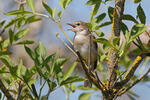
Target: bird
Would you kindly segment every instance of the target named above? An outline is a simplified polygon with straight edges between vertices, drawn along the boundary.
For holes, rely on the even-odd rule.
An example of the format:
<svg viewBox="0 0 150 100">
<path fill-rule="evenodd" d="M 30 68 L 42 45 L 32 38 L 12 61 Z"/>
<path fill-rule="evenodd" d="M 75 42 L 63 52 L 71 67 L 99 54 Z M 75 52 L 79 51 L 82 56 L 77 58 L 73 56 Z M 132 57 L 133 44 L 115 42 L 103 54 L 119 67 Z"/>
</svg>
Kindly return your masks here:
<svg viewBox="0 0 150 100">
<path fill-rule="evenodd" d="M 75 32 L 75 35 L 73 41 L 73 46 L 74 50 L 79 52 L 81 56 L 85 61 L 88 66 L 89 61 L 88 63 L 89 59 L 89 51 L 90 43 L 91 43 L 91 49 L 90 47 L 91 53 L 91 70 L 93 73 L 96 68 L 97 64 L 97 54 L 98 56 L 97 49 L 97 43 L 92 40 L 91 42 L 90 41 L 90 36 L 91 34 L 93 39 L 94 37 L 95 39 L 94 35 L 92 35 L 90 31 L 89 28 L 85 22 L 81 21 L 78 21 L 74 22 L 72 24 L 68 23 L 68 25 L 72 26 L 72 28 L 68 30 Z M 84 83 L 84 86 L 87 87 L 92 87 L 92 83 L 88 80 L 87 79 Z"/>
</svg>

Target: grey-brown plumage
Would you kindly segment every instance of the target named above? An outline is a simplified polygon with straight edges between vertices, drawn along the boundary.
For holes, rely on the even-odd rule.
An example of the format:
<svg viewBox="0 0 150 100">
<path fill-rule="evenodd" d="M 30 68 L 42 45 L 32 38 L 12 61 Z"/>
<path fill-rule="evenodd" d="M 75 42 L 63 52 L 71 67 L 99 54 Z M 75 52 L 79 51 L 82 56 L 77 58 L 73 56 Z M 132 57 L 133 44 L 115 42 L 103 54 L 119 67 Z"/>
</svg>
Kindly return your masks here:
<svg viewBox="0 0 150 100">
<path fill-rule="evenodd" d="M 86 25 L 87 24 L 81 21 L 77 21 L 71 24 L 68 25 L 70 25 L 74 28 L 70 29 L 68 30 L 70 30 L 74 32 L 75 32 L 74 40 L 73 42 L 73 46 L 75 51 L 79 51 L 80 54 L 85 61 L 86 61 L 86 62 L 88 66 L 89 54 L 90 38 L 90 32 L 88 26 Z M 91 64 L 92 66 L 91 71 L 94 71 L 95 67 L 96 69 L 97 61 L 97 43 L 93 41 L 92 40 L 91 49 Z M 91 83 L 88 82 L 90 81 L 86 81 L 84 84 L 84 86 L 88 86 L 91 87 Z M 94 35 L 93 38 L 95 38 Z"/>
</svg>

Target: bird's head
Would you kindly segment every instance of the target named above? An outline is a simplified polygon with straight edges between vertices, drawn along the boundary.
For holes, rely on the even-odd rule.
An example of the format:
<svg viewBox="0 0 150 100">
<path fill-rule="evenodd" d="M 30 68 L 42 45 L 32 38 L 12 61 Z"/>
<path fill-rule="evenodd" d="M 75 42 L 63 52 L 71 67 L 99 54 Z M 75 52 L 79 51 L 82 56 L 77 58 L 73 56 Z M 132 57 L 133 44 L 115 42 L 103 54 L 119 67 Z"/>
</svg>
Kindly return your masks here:
<svg viewBox="0 0 150 100">
<path fill-rule="evenodd" d="M 72 26 L 73 27 L 70 29 L 68 29 L 74 32 L 80 32 L 86 30 L 88 30 L 88 27 L 85 22 L 79 21 L 77 21 L 71 24 L 68 23 L 68 25 Z"/>
</svg>

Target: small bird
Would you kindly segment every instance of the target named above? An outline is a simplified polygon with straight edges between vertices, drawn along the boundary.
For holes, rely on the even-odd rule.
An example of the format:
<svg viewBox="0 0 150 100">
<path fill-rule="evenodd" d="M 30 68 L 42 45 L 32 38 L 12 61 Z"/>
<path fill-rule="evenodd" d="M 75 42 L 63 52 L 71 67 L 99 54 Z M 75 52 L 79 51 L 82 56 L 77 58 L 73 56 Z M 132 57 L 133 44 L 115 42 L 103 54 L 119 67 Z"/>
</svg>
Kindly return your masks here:
<svg viewBox="0 0 150 100">
<path fill-rule="evenodd" d="M 74 38 L 73 43 L 74 50 L 79 52 L 81 56 L 85 61 L 88 66 L 89 57 L 89 53 L 90 41 L 90 36 L 91 34 L 88 27 L 85 22 L 79 21 L 77 21 L 71 24 L 67 24 L 73 27 L 72 29 L 68 29 L 70 30 L 74 32 L 75 32 L 75 34 Z M 91 43 L 91 62 L 90 60 L 92 68 L 91 69 L 92 73 L 96 68 L 97 64 L 97 43 L 92 40 Z M 85 88 L 86 87 L 89 86 L 87 87 L 92 87 L 92 85 L 90 81 L 88 80 L 87 79 L 84 83 Z M 94 38 L 96 38 L 93 35 L 91 36 Z"/>
</svg>

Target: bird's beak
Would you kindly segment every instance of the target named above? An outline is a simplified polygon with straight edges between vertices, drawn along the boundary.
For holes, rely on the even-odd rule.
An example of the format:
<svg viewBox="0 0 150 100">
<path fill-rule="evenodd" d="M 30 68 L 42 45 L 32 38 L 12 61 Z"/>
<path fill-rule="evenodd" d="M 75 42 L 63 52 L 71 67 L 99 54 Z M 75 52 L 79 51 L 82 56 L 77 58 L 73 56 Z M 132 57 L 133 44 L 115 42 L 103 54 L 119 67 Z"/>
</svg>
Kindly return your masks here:
<svg viewBox="0 0 150 100">
<path fill-rule="evenodd" d="M 66 23 L 74 28 L 70 29 L 67 30 L 71 31 L 74 31 L 74 29 L 76 26 L 72 24 L 68 23 Z"/>
<path fill-rule="evenodd" d="M 68 23 L 66 23 L 74 28 L 77 27 L 75 25 Z"/>
</svg>

